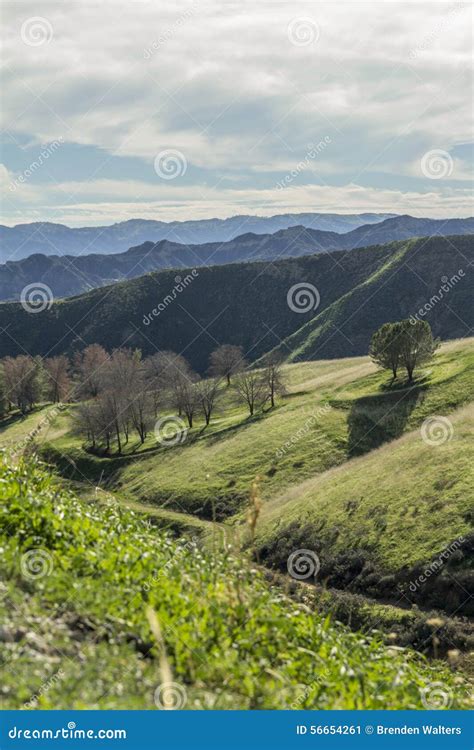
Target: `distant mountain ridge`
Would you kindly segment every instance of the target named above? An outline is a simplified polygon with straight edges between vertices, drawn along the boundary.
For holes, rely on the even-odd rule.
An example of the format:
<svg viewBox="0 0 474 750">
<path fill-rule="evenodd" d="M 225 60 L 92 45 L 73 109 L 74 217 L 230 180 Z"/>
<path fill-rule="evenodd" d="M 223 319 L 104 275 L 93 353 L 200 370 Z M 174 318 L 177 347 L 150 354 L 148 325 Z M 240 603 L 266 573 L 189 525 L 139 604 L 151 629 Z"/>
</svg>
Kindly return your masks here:
<svg viewBox="0 0 474 750">
<path fill-rule="evenodd" d="M 21 224 L 11 227 L 0 225 L 0 262 L 23 259 L 34 253 L 42 253 L 46 255 L 71 255 L 99 253 L 103 254 L 118 253 L 148 241 L 156 242 L 165 239 L 178 243 L 198 244 L 229 241 L 244 233 L 268 234 L 297 225 L 324 231 L 347 232 L 359 226 L 379 222 L 396 214 L 362 213 L 358 214 L 288 213 L 269 217 L 244 215 L 224 219 L 211 219 L 167 222 L 141 219 L 133 219 L 107 226 L 71 228 L 65 225 L 48 222 Z"/>
<path fill-rule="evenodd" d="M 147 355 L 167 348 L 183 353 L 198 372 L 206 371 L 210 352 L 220 343 L 242 345 L 249 360 L 256 360 L 283 342 L 282 353 L 291 359 L 331 358 L 365 354 L 373 331 L 384 322 L 411 317 L 439 290 L 443 277 L 450 279 L 463 268 L 463 276 L 458 283 L 452 284 L 446 299 L 432 306 L 425 319 L 431 323 L 435 335 L 445 339 L 467 336 L 474 322 L 470 291 L 474 243 L 470 235 L 411 239 L 377 246 L 309 255 L 270 262 L 239 263 L 198 268 L 193 275 L 184 269 L 179 276 L 191 279 L 176 292 L 176 270 L 159 271 L 57 302 L 37 314 L 31 314 L 17 302 L 0 304 L 0 358 L 8 354 L 30 353 L 50 356 L 79 349 L 97 341 L 109 350 L 119 346 L 138 347 Z M 303 283 L 319 290 L 320 300 L 317 309 L 296 310 L 288 301 L 289 292 Z"/>
<path fill-rule="evenodd" d="M 208 243 L 200 245 L 185 245 L 163 240 L 157 243 L 146 242 L 123 253 L 107 255 L 57 256 L 33 255 L 19 262 L 10 262 L 0 267 L 0 300 L 19 299 L 22 289 L 29 284 L 41 282 L 48 285 L 55 297 L 72 296 L 125 279 L 140 276 L 148 272 L 168 268 L 188 268 L 265 259 L 270 260 L 287 257 L 295 257 L 334 250 L 346 250 L 369 245 L 383 244 L 416 236 L 430 236 L 450 234 L 474 234 L 474 219 L 456 219 L 444 220 L 419 219 L 409 216 L 398 216 L 373 225 L 364 225 L 344 234 L 307 229 L 301 226 L 278 231 L 271 235 L 244 234 L 226 243 Z"/>
</svg>

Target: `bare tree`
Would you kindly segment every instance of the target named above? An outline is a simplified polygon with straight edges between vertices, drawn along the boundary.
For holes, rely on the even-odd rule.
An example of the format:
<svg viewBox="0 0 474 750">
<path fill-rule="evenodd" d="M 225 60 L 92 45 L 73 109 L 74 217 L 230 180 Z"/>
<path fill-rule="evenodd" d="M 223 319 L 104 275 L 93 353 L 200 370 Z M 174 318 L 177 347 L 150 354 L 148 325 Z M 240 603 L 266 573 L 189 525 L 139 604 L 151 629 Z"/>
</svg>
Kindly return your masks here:
<svg viewBox="0 0 474 750">
<path fill-rule="evenodd" d="M 255 370 L 250 370 L 238 374 L 234 381 L 234 385 L 239 400 L 247 405 L 251 417 L 254 414 L 255 408 L 262 405 L 265 401 L 267 392 L 266 385 L 261 373 Z"/>
<path fill-rule="evenodd" d="M 206 426 L 210 424 L 211 417 L 213 412 L 216 398 L 218 393 L 220 380 L 216 378 L 210 378 L 200 381 L 197 385 L 197 390 L 198 400 L 204 415 Z"/>
<path fill-rule="evenodd" d="M 46 395 L 53 403 L 68 400 L 72 385 L 69 373 L 70 367 L 69 359 L 66 356 L 63 355 L 46 359 L 43 363 L 46 375 Z"/>
<path fill-rule="evenodd" d="M 275 406 L 275 398 L 278 394 L 280 396 L 286 394 L 286 385 L 282 365 L 284 360 L 282 355 L 278 353 L 270 353 L 266 359 L 266 365 L 262 373 L 262 377 L 264 381 L 267 391 L 267 400 L 269 400 L 272 408 Z"/>
<path fill-rule="evenodd" d="M 110 357 L 104 348 L 98 344 L 93 344 L 86 347 L 82 352 L 78 352 L 74 358 L 74 367 L 79 377 L 81 394 L 87 396 L 95 397 L 98 395 L 102 381 L 102 368 Z"/>
<path fill-rule="evenodd" d="M 6 357 L 3 361 L 4 376 L 6 389 L 6 396 L 10 403 L 16 404 L 22 415 L 33 408 L 36 403 L 40 400 L 42 393 L 41 368 L 40 360 L 26 355 L 20 355 L 14 358 L 10 357 Z"/>
<path fill-rule="evenodd" d="M 220 377 L 226 378 L 228 386 L 231 382 L 231 376 L 245 369 L 246 363 L 241 346 L 227 345 L 221 345 L 211 353 L 209 369 L 210 374 Z"/>
<path fill-rule="evenodd" d="M 182 384 L 180 394 L 181 402 L 181 408 L 187 419 L 189 428 L 193 428 L 193 421 L 195 413 L 199 404 L 199 398 L 198 383 L 189 381 L 187 378 Z"/>
</svg>

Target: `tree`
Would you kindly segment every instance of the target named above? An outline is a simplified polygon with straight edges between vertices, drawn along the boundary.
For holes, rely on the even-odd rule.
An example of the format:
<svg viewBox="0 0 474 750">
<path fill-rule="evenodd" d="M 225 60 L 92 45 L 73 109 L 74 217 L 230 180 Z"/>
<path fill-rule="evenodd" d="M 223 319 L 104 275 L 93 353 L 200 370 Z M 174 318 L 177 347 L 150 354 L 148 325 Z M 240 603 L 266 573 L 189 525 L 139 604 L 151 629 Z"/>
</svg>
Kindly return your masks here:
<svg viewBox="0 0 474 750">
<path fill-rule="evenodd" d="M 23 414 L 32 409 L 36 403 L 40 400 L 42 393 L 41 368 L 40 360 L 27 355 L 20 355 L 14 358 L 6 357 L 3 361 L 3 365 L 6 390 L 6 397 L 10 403 L 14 403 Z"/>
<path fill-rule="evenodd" d="M 43 363 L 46 375 L 46 395 L 54 404 L 68 399 L 71 389 L 71 380 L 69 374 L 70 364 L 69 360 L 65 355 L 45 359 Z"/>
<path fill-rule="evenodd" d="M 74 367 L 79 377 L 81 394 L 85 396 L 96 397 L 99 392 L 102 380 L 102 368 L 110 357 L 104 348 L 98 344 L 91 344 L 82 351 L 76 354 L 74 360 Z"/>
<path fill-rule="evenodd" d="M 283 361 L 283 355 L 275 352 L 268 355 L 266 359 L 266 365 L 262 374 L 262 378 L 265 384 L 267 391 L 267 398 L 270 402 L 272 409 L 275 405 L 275 399 L 276 395 L 284 395 L 286 392 L 286 386 L 282 367 Z"/>
<path fill-rule="evenodd" d="M 413 320 L 406 319 L 401 322 L 402 332 L 401 336 L 400 359 L 401 364 L 406 368 L 409 382 L 413 381 L 413 374 L 416 368 L 430 360 L 439 345 L 439 340 L 434 340 L 430 326 L 427 321 Z"/>
<path fill-rule="evenodd" d="M 199 382 L 196 386 L 197 390 L 198 400 L 204 415 L 206 426 L 210 425 L 211 416 L 214 409 L 215 402 L 218 392 L 220 379 L 214 378 L 209 378 Z"/>
<path fill-rule="evenodd" d="M 396 379 L 399 365 L 402 342 L 402 322 L 384 323 L 372 336 L 369 349 L 369 355 L 375 363 L 384 369 L 390 369 L 393 374 L 393 378 Z"/>
<path fill-rule="evenodd" d="M 231 382 L 231 376 L 243 370 L 246 365 L 241 346 L 227 345 L 222 345 L 212 352 L 210 356 L 210 360 L 209 371 L 212 376 L 225 377 L 229 386 Z"/>
<path fill-rule="evenodd" d="M 260 372 L 255 370 L 250 370 L 238 374 L 234 381 L 234 385 L 239 400 L 247 405 L 251 417 L 254 413 L 255 407 L 261 405 L 265 402 L 267 393 L 266 384 Z"/>
<path fill-rule="evenodd" d="M 193 428 L 193 423 L 194 415 L 198 405 L 199 401 L 198 384 L 189 380 L 187 378 L 182 381 L 180 392 L 180 403 L 182 412 L 184 412 L 188 422 L 189 428 Z"/>
</svg>

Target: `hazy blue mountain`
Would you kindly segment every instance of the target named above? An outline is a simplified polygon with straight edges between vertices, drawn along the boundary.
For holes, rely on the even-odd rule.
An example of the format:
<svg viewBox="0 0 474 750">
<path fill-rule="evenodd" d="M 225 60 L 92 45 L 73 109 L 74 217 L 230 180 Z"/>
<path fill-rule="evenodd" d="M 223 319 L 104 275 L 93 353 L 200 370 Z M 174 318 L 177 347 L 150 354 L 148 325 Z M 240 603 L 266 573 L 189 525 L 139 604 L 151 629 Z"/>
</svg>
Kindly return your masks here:
<svg viewBox="0 0 474 750">
<path fill-rule="evenodd" d="M 279 230 L 298 225 L 324 231 L 347 232 L 359 226 L 378 222 L 396 214 L 378 214 L 374 213 L 350 214 L 297 213 L 266 217 L 242 215 L 224 219 L 216 219 L 167 222 L 137 219 L 121 222 L 110 226 L 71 228 L 64 225 L 46 222 L 40 223 L 21 224 L 11 227 L 0 225 L 0 262 L 25 258 L 34 253 L 69 255 L 100 253 L 118 253 L 147 241 L 156 242 L 165 239 L 178 243 L 197 244 L 228 241 L 244 233 L 271 234 Z"/>
<path fill-rule="evenodd" d="M 450 288 L 447 300 L 433 305 L 427 317 L 435 335 L 445 339 L 469 335 L 474 312 L 470 295 L 474 242 L 471 236 L 421 238 L 368 247 L 289 258 L 272 262 L 237 263 L 180 271 L 181 285 L 176 280 L 176 270 L 158 271 L 55 303 L 33 315 L 16 302 L 0 304 L 0 357 L 27 351 L 32 354 L 51 355 L 83 348 L 86 344 L 98 342 L 110 350 L 118 346 L 138 347 L 147 355 L 161 348 L 184 352 L 195 369 L 203 373 L 207 365 L 209 354 L 219 343 L 241 344 L 250 359 L 257 359 L 284 340 L 281 353 L 292 359 L 330 358 L 366 354 L 371 334 L 381 323 L 411 317 L 440 289 L 442 276 L 453 277 L 463 268 L 463 276 Z M 316 287 L 321 298 L 318 307 L 297 311 L 288 302 L 288 291 L 301 283 Z"/>
<path fill-rule="evenodd" d="M 124 279 L 137 277 L 151 271 L 169 268 L 189 268 L 265 259 L 272 260 L 288 257 L 297 257 L 332 250 L 344 250 L 402 240 L 417 236 L 427 236 L 451 234 L 474 234 L 474 219 L 454 219 L 443 221 L 400 216 L 376 224 L 363 226 L 344 234 L 308 229 L 301 226 L 280 230 L 273 234 L 260 235 L 253 233 L 247 233 L 227 242 L 208 243 L 197 245 L 180 244 L 166 240 L 147 242 L 118 254 L 89 254 L 81 256 L 50 256 L 35 254 L 21 261 L 0 265 L 0 300 L 17 299 L 26 285 L 40 282 L 49 285 L 55 298 L 74 295 Z"/>
</svg>

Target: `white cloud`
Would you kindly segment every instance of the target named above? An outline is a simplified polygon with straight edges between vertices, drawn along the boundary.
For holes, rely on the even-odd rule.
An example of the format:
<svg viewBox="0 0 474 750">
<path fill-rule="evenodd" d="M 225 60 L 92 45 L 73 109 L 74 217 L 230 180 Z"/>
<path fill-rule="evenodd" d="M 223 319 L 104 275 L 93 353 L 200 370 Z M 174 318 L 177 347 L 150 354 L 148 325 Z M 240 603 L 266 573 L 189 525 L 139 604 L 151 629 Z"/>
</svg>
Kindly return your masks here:
<svg viewBox="0 0 474 750">
<path fill-rule="evenodd" d="M 434 205 L 436 211 L 463 210 L 464 193 L 455 183 L 414 185 L 412 179 L 423 179 L 414 167 L 426 151 L 437 147 L 449 151 L 472 136 L 472 109 L 468 95 L 471 58 L 470 5 L 456 2 L 416 3 L 381 2 L 279 3 L 174 1 L 90 0 L 65 2 L 4 2 L 5 48 L 3 128 L 41 144 L 62 137 L 66 142 L 98 147 L 104 152 L 86 179 L 23 194 L 6 218 L 38 206 L 38 196 L 52 200 L 44 209 L 50 215 L 74 217 L 74 211 L 94 222 L 101 205 L 117 219 L 134 204 L 133 195 L 150 201 L 150 210 L 160 195 L 159 211 L 187 211 L 191 217 L 204 209 L 217 216 L 219 211 L 265 211 L 269 200 L 274 207 L 282 198 L 271 193 L 280 173 L 303 159 L 309 144 L 329 134 L 334 144 L 314 166 L 318 176 L 331 186 L 293 185 L 284 200 L 304 200 L 303 211 L 316 196 L 335 207 L 341 197 L 357 206 L 361 194 L 365 210 L 399 210 L 401 204 L 413 212 Z M 137 157 L 151 171 L 155 155 L 164 148 L 180 149 L 189 163 L 187 184 L 145 185 L 124 173 L 120 181 L 101 179 L 105 160 L 117 157 Z M 22 23 L 32 16 L 45 18 L 53 33 L 50 42 L 32 47 L 21 40 Z M 298 17 L 311 17 L 318 28 L 318 39 L 306 46 L 295 46 L 288 40 L 287 25 Z M 351 187 L 374 172 L 398 179 L 396 187 Z M 63 189 L 77 196 L 65 214 Z M 74 201 L 91 194 L 98 204 L 80 204 Z M 206 204 L 203 195 L 211 194 L 214 200 Z M 227 186 L 238 181 L 238 192 Z M 465 179 L 467 166 L 457 171 Z"/>
</svg>

